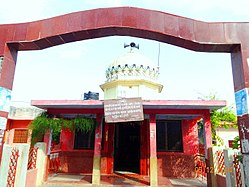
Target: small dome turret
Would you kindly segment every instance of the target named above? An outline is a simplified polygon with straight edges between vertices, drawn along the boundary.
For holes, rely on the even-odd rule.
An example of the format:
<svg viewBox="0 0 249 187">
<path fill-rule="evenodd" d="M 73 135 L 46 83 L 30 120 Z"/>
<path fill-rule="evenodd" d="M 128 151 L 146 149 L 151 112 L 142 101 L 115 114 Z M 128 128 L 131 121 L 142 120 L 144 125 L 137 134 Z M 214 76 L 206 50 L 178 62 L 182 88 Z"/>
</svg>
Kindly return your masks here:
<svg viewBox="0 0 249 187">
<path fill-rule="evenodd" d="M 140 97 L 143 99 L 155 99 L 158 97 L 158 93 L 162 92 L 163 85 L 159 84 L 157 80 L 159 73 L 159 69 L 151 60 L 144 56 L 138 53 L 139 46 L 132 42 L 128 45 L 125 44 L 124 47 L 130 47 L 130 50 L 126 53 L 116 58 L 108 67 L 106 71 L 106 80 L 104 84 L 100 85 L 101 88 L 104 92 L 104 99 L 130 98 L 133 97 Z"/>
<path fill-rule="evenodd" d="M 159 72 L 159 69 L 151 60 L 144 56 L 138 53 L 137 49 L 138 50 L 139 46 L 132 42 L 130 45 L 123 45 L 126 47 L 130 46 L 130 48 L 129 52 L 118 57 L 110 64 L 106 71 L 106 82 L 108 82 L 116 80 L 129 80 L 134 79 L 153 80 L 157 80 Z"/>
</svg>

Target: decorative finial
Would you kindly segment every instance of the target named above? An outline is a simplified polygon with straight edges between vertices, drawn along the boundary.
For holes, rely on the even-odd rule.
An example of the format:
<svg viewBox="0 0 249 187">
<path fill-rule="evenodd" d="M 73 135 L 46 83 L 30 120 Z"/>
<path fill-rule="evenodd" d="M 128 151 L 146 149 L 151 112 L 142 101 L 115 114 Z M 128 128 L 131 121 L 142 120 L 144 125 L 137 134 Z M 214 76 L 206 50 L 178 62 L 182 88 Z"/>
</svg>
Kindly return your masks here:
<svg viewBox="0 0 249 187">
<path fill-rule="evenodd" d="M 129 47 L 130 45 L 131 49 L 133 48 L 135 48 L 139 49 L 139 44 L 136 45 L 134 42 L 132 42 L 129 44 L 124 43 L 124 48 Z"/>
</svg>

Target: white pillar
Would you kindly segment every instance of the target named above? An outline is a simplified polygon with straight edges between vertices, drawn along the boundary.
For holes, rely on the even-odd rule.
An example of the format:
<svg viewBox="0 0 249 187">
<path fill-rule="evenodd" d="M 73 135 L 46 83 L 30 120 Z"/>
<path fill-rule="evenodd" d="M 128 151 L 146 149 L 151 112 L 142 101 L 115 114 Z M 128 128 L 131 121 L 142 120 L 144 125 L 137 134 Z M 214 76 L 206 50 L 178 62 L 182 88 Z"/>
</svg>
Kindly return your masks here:
<svg viewBox="0 0 249 187">
<path fill-rule="evenodd" d="M 215 153 L 217 150 L 217 148 L 215 147 L 209 147 L 208 150 L 208 156 L 210 163 L 209 169 L 211 178 L 211 186 L 213 187 L 217 187 L 217 181 L 216 177 L 217 171 L 217 159 L 215 157 Z"/>
<path fill-rule="evenodd" d="M 225 149 L 223 150 L 224 152 L 224 160 L 225 166 L 226 182 L 226 187 L 231 187 L 235 186 L 235 182 L 236 180 L 234 170 L 233 163 L 234 157 L 233 159 L 234 152 L 230 147 L 229 149 Z"/>
<path fill-rule="evenodd" d="M 12 148 L 10 145 L 4 144 L 3 147 L 2 157 L 0 169 L 0 178 L 1 186 L 7 186 L 7 182 L 8 174 L 10 159 Z"/>
<path fill-rule="evenodd" d="M 158 186 L 158 182 L 157 163 L 157 155 L 156 138 L 156 115 L 150 115 L 150 119 L 149 130 L 150 137 L 149 141 L 150 145 L 150 186 L 151 186 L 155 187 Z"/>
<path fill-rule="evenodd" d="M 101 114 L 97 114 L 96 117 L 97 125 L 95 131 L 95 139 L 94 150 L 93 163 L 92 180 L 92 184 L 95 185 L 100 185 L 101 175 L 101 152 L 102 134 L 102 116 Z"/>
<path fill-rule="evenodd" d="M 19 156 L 17 164 L 16 175 L 15 180 L 15 184 L 19 186 L 17 187 L 25 187 L 26 183 L 27 167 L 28 163 L 29 151 L 30 145 L 28 144 L 15 144 L 15 146 L 19 151 Z"/>
<path fill-rule="evenodd" d="M 247 154 L 243 154 L 243 163 L 244 169 L 243 167 L 244 171 L 244 180 L 242 181 L 244 181 L 246 186 L 248 187 L 249 185 L 249 155 Z"/>
<path fill-rule="evenodd" d="M 37 169 L 37 175 L 36 186 L 38 186 L 42 184 L 44 180 L 44 177 L 46 173 L 46 163 L 47 159 L 45 158 L 47 158 L 46 151 L 46 143 L 40 142 L 35 144 L 35 148 L 38 148 L 37 157 L 36 165 Z"/>
</svg>

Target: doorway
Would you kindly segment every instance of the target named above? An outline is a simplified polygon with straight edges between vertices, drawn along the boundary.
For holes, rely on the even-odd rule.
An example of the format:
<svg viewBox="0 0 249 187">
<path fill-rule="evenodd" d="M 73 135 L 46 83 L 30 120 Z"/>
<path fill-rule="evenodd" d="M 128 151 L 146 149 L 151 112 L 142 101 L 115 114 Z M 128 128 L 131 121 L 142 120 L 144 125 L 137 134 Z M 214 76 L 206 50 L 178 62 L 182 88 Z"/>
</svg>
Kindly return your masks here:
<svg viewBox="0 0 249 187">
<path fill-rule="evenodd" d="M 138 122 L 129 122 L 127 123 L 119 123 L 115 124 L 115 128 L 114 147 L 114 171 L 122 171 L 136 173 L 140 174 L 140 126 Z"/>
</svg>

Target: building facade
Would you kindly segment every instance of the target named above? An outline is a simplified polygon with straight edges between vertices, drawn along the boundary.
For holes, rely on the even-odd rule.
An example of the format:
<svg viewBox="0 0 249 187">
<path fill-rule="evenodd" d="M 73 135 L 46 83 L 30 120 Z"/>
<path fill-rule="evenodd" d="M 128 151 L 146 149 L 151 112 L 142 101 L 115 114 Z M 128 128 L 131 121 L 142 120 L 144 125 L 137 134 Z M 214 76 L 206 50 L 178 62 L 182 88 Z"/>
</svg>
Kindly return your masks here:
<svg viewBox="0 0 249 187">
<path fill-rule="evenodd" d="M 196 177 L 195 167 L 196 165 L 196 156 L 200 154 L 200 148 L 204 146 L 206 148 L 212 146 L 212 140 L 210 118 L 210 110 L 220 108 L 226 105 L 225 101 L 182 100 L 157 100 L 158 96 L 162 90 L 163 86 L 156 81 L 159 74 L 159 68 L 144 56 L 139 54 L 134 43 L 131 43 L 129 51 L 115 59 L 106 70 L 106 82 L 100 85 L 104 93 L 104 101 L 100 100 L 36 100 L 32 101 L 32 105 L 47 111 L 48 114 L 58 117 L 67 119 L 81 116 L 93 119 L 96 123 L 94 130 L 87 132 L 62 130 L 60 136 L 60 142 L 56 147 L 52 146 L 48 147 L 48 154 L 54 151 L 59 152 L 60 162 L 59 172 L 68 173 L 79 173 L 92 174 L 92 181 L 95 185 L 99 183 L 101 174 L 111 174 L 117 172 L 126 172 L 150 176 L 150 181 L 151 185 L 157 185 L 157 180 L 158 176 L 188 178 L 192 178 Z M 143 120 L 135 121 L 131 121 L 127 118 L 125 122 L 106 122 L 105 103 L 106 100 L 119 100 L 140 97 L 143 115 Z M 198 138 L 198 122 L 203 119 L 204 129 L 204 140 L 201 144 Z M 48 133 L 43 140 L 50 145 Z M 9 130 L 19 126 L 8 125 Z M 20 120 L 13 123 L 21 124 Z"/>
</svg>

